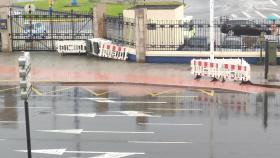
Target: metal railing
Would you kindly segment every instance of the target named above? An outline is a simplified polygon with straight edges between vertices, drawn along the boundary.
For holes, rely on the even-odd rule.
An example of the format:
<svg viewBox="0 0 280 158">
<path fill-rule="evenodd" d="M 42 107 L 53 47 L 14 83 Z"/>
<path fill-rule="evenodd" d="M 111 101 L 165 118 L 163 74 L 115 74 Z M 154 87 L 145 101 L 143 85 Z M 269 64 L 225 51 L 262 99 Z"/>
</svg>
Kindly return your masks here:
<svg viewBox="0 0 280 158">
<path fill-rule="evenodd" d="M 146 26 L 147 28 L 147 49 L 151 51 L 210 51 L 210 39 L 209 35 L 210 27 L 209 21 L 205 20 L 149 20 Z M 280 37 L 279 33 L 280 25 L 280 20 L 238 20 L 220 19 L 215 21 L 215 50 L 218 51 L 260 51 L 263 47 L 264 40 L 268 39 L 271 40 L 276 40 L 278 49 L 280 52 Z"/>
<path fill-rule="evenodd" d="M 23 50 L 30 51 L 54 51 L 56 46 L 55 47 L 55 42 L 59 40 L 85 40 L 93 37 L 93 12 L 76 12 L 72 11 L 66 12 L 53 12 L 51 15 L 48 11 L 38 10 L 34 12 L 25 12 L 21 10 L 11 9 L 10 12 L 11 28 L 12 49 L 15 51 L 19 51 Z"/>
<path fill-rule="evenodd" d="M 210 49 L 210 36 L 209 38 L 210 25 L 208 20 L 149 20 L 146 25 L 147 31 L 147 49 L 151 51 L 209 51 Z M 264 41 L 267 39 L 276 41 L 278 51 L 280 51 L 280 20 L 238 20 L 220 19 L 215 21 L 215 50 L 218 51 L 255 52 L 259 51 L 264 48 Z M 135 46 L 135 19 L 124 18 L 121 16 L 115 17 L 109 16 L 105 16 L 105 32 L 104 37 L 118 44 L 133 46 Z M 272 30 L 275 25 L 276 31 Z"/>
<path fill-rule="evenodd" d="M 121 16 L 113 17 L 115 16 L 106 16 L 104 17 L 105 29 L 104 38 L 111 40 L 115 43 L 122 45 L 127 45 L 131 47 L 135 47 L 135 19 L 125 18 Z"/>
</svg>

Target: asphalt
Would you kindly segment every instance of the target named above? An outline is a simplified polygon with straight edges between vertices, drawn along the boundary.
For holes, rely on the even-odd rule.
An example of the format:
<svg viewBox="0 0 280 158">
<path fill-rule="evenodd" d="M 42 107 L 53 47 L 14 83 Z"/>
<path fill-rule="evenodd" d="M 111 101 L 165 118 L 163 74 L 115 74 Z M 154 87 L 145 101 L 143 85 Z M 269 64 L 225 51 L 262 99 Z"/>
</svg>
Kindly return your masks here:
<svg viewBox="0 0 280 158">
<path fill-rule="evenodd" d="M 267 17 L 272 15 L 277 16 L 279 16 L 280 12 L 279 7 L 280 3 L 279 0 L 234 0 L 236 1 L 228 0 L 215 0 L 215 17 L 218 17 L 227 16 L 231 18 L 238 19 L 267 19 Z M 185 9 L 185 16 L 193 16 L 196 20 L 197 18 L 202 19 L 209 19 L 209 0 L 185 0 L 185 2 L 188 6 L 189 7 Z M 183 0 L 179 0 L 177 1 L 181 1 Z"/>
<path fill-rule="evenodd" d="M 89 86 L 58 86 L 54 85 L 38 86 L 29 99 L 29 105 L 31 132 L 32 156 L 43 158 L 126 158 L 168 158 L 197 157 L 226 158 L 248 157 L 261 158 L 265 157 L 274 158 L 279 158 L 280 107 L 279 109 L 280 93 L 244 93 L 222 90 L 210 90 L 170 87 L 105 84 L 98 85 L 94 84 Z M 0 86 L 0 147 L 1 157 L 14 158 L 27 157 L 26 151 L 25 123 L 23 104 L 19 96 L 19 89 L 14 86 Z"/>
</svg>

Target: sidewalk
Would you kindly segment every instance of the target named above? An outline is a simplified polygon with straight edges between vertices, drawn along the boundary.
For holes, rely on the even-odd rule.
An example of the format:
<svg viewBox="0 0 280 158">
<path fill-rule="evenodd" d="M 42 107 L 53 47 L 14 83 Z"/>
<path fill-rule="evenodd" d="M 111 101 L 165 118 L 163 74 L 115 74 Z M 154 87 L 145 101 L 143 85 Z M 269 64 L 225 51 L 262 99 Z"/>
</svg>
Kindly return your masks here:
<svg viewBox="0 0 280 158">
<path fill-rule="evenodd" d="M 100 59 L 89 56 L 61 56 L 54 52 L 31 52 L 32 68 L 32 81 L 42 83 L 42 82 L 49 83 L 121 83 L 144 84 L 174 86 L 187 87 L 210 88 L 215 88 L 233 90 L 245 92 L 261 92 L 267 90 L 266 88 L 249 85 L 239 85 L 239 83 L 229 82 L 222 83 L 220 82 L 212 82 L 205 80 L 195 81 L 190 73 L 190 66 L 186 64 L 161 64 L 137 63 Z M 8 54 L 1 53 L 0 56 L 0 84 L 6 84 L 8 83 L 17 84 L 19 79 L 18 76 L 18 65 L 17 60 L 20 53 Z M 252 82 L 256 84 L 263 84 L 264 80 L 262 79 L 264 75 L 262 66 L 252 66 Z M 279 66 L 271 66 L 271 77 L 274 82 L 269 82 L 265 84 L 271 84 L 280 85 L 280 73 L 278 73 Z"/>
</svg>

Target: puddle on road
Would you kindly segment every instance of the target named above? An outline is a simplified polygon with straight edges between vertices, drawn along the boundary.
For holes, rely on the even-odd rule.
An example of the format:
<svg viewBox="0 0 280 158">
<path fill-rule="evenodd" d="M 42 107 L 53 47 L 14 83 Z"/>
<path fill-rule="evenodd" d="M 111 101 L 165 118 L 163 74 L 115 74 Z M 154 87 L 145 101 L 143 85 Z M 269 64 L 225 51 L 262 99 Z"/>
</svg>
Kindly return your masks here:
<svg viewBox="0 0 280 158">
<path fill-rule="evenodd" d="M 86 139 L 78 139 L 79 144 L 95 142 L 94 147 L 105 142 L 113 146 L 115 142 L 134 141 L 138 139 L 161 139 L 159 140 L 171 139 L 189 141 L 184 138 L 191 139 L 192 143 L 191 149 L 203 150 L 206 158 L 209 153 L 205 152 L 211 150 L 218 157 L 222 157 L 223 153 L 228 153 L 229 157 L 234 157 L 233 151 L 242 155 L 246 153 L 253 154 L 254 150 L 260 149 L 265 145 L 266 147 L 264 153 L 274 152 L 273 144 L 280 143 L 275 139 L 269 139 L 278 137 L 280 118 L 280 93 L 266 93 L 252 94 L 220 90 L 211 90 L 191 89 L 172 87 L 140 86 L 130 85 L 96 85 L 92 86 L 78 86 L 74 87 L 60 86 L 36 86 L 37 92 L 33 92 L 29 100 L 31 121 L 31 125 L 34 130 L 54 129 L 84 129 L 85 131 L 104 130 L 112 131 L 115 130 L 150 132 L 155 130 L 158 135 L 153 137 L 139 136 L 127 136 L 101 135 L 97 137 L 88 133 Z M 20 139 L 24 145 L 24 137 L 15 136 L 9 135 L 11 131 L 15 134 L 24 131 L 25 124 L 20 122 L 24 121 L 24 114 L 23 103 L 20 99 L 19 94 L 19 89 L 2 92 L 0 94 L 0 127 L 2 132 L 0 132 L 0 138 Z M 52 139 L 53 135 L 37 133 L 32 132 L 38 140 L 34 141 L 42 145 L 41 139 Z M 194 153 L 188 149 L 177 148 L 178 154 L 186 152 L 194 157 L 199 156 L 199 153 Z M 68 143 L 58 141 L 63 138 L 71 140 L 73 137 L 64 136 L 56 141 L 67 147 Z M 16 153 L 7 151 L 5 155 L 10 157 Z M 55 114 L 71 114 L 71 117 L 59 116 Z M 249 144 L 259 144 L 252 149 Z M 246 148 L 247 151 L 240 150 L 238 146 Z M 149 151 L 160 150 L 152 147 Z M 0 89 L 6 89 L 12 87 L 0 87 Z M 228 148 L 223 144 L 229 144 Z M 209 148 L 211 142 L 213 147 Z M 10 148 L 14 148 L 12 143 Z M 142 150 L 146 150 L 145 145 Z M 80 147 L 75 150 L 81 150 Z M 223 152 L 219 151 L 223 148 Z"/>
</svg>

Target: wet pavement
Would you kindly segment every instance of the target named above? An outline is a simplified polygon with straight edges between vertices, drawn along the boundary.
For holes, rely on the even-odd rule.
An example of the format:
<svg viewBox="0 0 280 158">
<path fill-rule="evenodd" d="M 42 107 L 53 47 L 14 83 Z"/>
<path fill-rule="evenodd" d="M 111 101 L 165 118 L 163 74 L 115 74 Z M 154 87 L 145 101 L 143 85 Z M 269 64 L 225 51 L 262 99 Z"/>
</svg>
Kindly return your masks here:
<svg viewBox="0 0 280 158">
<path fill-rule="evenodd" d="M 223 83 L 219 82 L 209 82 L 209 80 L 205 80 L 195 81 L 190 73 L 190 65 L 186 64 L 161 64 L 139 63 L 99 59 L 88 56 L 77 56 L 73 55 L 69 56 L 60 56 L 56 53 L 44 52 L 31 52 L 32 68 L 32 76 L 31 80 L 36 83 L 63 83 L 67 82 L 89 83 L 121 83 L 144 84 L 164 85 L 186 87 L 214 88 L 239 91 L 244 92 L 253 92 L 274 91 L 280 89 L 268 89 L 261 87 L 246 85 L 247 86 L 241 85 L 237 82 L 227 82 Z M 8 54 L 1 53 L 0 56 L 0 84 L 18 84 L 18 71 L 17 60 L 20 53 Z M 256 84 L 271 84 L 279 86 L 280 77 L 278 73 L 279 66 L 271 66 L 270 69 L 269 82 L 265 82 L 263 78 L 264 75 L 263 66 L 256 66 L 252 65 L 251 70 L 251 74 L 252 82 Z"/>
<path fill-rule="evenodd" d="M 280 93 L 243 93 L 232 91 L 205 89 L 198 89 L 171 87 L 145 86 L 118 84 L 101 84 L 68 86 L 56 85 L 42 85 L 38 84 L 34 86 L 32 95 L 29 100 L 33 157 L 48 158 L 89 158 L 98 157 L 119 158 L 124 157 L 139 158 L 143 157 L 154 158 L 179 158 L 186 157 L 233 158 L 248 157 L 261 158 L 265 157 L 274 158 L 279 157 L 280 107 Z M 26 157 L 25 125 L 23 103 L 20 99 L 18 87 L 13 86 L 0 87 L 0 150 L 2 157 Z"/>
<path fill-rule="evenodd" d="M 226 16 L 236 19 L 265 19 L 269 16 L 274 15 L 278 17 L 280 13 L 279 6 L 280 3 L 279 0 L 238 0 L 234 1 L 230 0 L 215 0 L 215 17 L 219 17 Z M 188 8 L 185 9 L 185 16 L 193 16 L 196 20 L 197 18 L 204 19 L 209 19 L 209 0 L 185 0 L 186 5 L 187 4 Z M 177 0 L 182 2 L 184 0 Z"/>
</svg>

